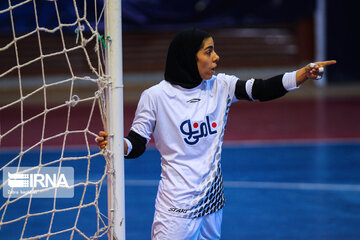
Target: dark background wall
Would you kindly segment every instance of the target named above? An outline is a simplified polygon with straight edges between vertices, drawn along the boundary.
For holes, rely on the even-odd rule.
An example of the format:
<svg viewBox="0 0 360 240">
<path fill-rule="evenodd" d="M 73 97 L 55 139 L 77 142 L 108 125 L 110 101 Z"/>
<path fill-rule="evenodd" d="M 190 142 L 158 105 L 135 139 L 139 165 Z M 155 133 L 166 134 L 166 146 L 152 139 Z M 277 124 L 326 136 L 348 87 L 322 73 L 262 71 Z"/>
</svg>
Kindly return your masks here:
<svg viewBox="0 0 360 240">
<path fill-rule="evenodd" d="M 316 0 L 291 1 L 279 0 L 255 0 L 251 1 L 233 0 L 185 0 L 181 1 L 171 0 L 122 0 L 123 21 L 124 71 L 162 71 L 165 57 L 169 41 L 178 30 L 191 26 L 201 27 L 211 32 L 214 37 L 217 49 L 223 57 L 221 67 L 228 68 L 299 65 L 305 62 L 314 60 L 314 15 L 316 7 Z M 327 0 L 327 54 L 329 59 L 338 59 L 337 68 L 329 68 L 328 77 L 330 83 L 355 81 L 360 78 L 360 74 L 357 70 L 357 58 L 360 46 L 357 42 L 357 25 L 359 21 L 357 14 L 356 1 L 345 1 Z M 13 9 L 15 35 L 19 36 L 35 29 L 34 5 L 30 3 Z M 51 1 L 36 1 L 36 7 L 40 27 L 52 28 L 57 25 L 56 12 Z M 0 15 L 0 47 L 4 46 L 12 38 L 11 17 L 8 12 Z M 76 20 L 73 0 L 63 0 L 57 2 L 60 13 L 62 23 L 70 23 Z M 0 73 L 6 71 L 13 62 L 10 58 L 14 51 L 10 49 L 0 58 Z M 93 1 L 87 1 L 87 11 L 90 21 L 96 22 L 93 9 L 97 7 L 98 16 L 103 8 L 101 0 L 95 7 Z M 75 28 L 63 28 L 67 38 L 73 42 Z M 49 37 L 44 47 L 55 48 L 58 40 Z M 37 54 L 37 50 L 30 47 L 23 46 L 29 57 Z M 80 15 L 84 14 L 83 1 L 78 1 L 77 5 Z M 10 4 L 6 1 L 1 1 L 0 10 L 8 8 Z M 48 71 L 53 74 L 60 68 L 58 63 L 55 68 Z M 98 30 L 103 33 L 103 28 Z M 17 2 L 12 1 L 13 6 Z"/>
<path fill-rule="evenodd" d="M 328 78 L 329 82 L 335 82 L 339 83 L 350 82 L 356 82 L 360 80 L 360 71 L 358 71 L 359 63 L 360 46 L 359 41 L 359 26 L 360 22 L 359 17 L 358 1 L 343 1 L 329 0 L 327 3 L 328 10 L 327 11 L 327 53 L 329 59 L 337 59 L 336 68 L 328 68 Z"/>
</svg>

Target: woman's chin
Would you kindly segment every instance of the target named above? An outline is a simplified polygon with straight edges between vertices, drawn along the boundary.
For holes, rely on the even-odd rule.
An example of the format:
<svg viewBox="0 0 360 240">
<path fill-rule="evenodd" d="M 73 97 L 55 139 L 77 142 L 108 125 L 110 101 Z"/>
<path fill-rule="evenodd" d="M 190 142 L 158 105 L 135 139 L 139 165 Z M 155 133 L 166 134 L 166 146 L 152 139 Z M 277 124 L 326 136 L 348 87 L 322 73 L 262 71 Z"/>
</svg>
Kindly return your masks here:
<svg viewBox="0 0 360 240">
<path fill-rule="evenodd" d="M 213 74 L 205 76 L 204 75 L 203 80 L 210 80 L 213 76 Z"/>
</svg>

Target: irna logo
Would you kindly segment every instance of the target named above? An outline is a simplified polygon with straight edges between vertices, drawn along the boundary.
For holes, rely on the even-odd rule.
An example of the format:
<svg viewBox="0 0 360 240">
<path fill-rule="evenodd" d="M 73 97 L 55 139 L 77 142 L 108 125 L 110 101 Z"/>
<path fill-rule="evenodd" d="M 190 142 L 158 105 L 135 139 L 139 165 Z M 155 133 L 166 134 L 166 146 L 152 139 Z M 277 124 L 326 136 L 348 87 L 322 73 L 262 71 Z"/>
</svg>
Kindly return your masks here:
<svg viewBox="0 0 360 240">
<path fill-rule="evenodd" d="M 31 187 L 29 188 L 38 187 L 50 187 L 48 186 L 55 187 L 69 187 L 68 181 L 67 180 L 65 174 L 59 174 L 58 178 L 58 174 L 52 173 L 54 174 L 28 174 L 12 173 L 8 172 L 8 185 L 13 188 L 18 188 Z"/>
<path fill-rule="evenodd" d="M 56 195 L 57 198 L 72 198 L 74 195 L 74 167 L 61 167 L 60 169 L 57 167 L 48 167 L 34 168 L 24 167 L 5 167 L 3 173 L 3 196 L 7 198 L 25 197 L 46 198 L 52 198 Z"/>
</svg>

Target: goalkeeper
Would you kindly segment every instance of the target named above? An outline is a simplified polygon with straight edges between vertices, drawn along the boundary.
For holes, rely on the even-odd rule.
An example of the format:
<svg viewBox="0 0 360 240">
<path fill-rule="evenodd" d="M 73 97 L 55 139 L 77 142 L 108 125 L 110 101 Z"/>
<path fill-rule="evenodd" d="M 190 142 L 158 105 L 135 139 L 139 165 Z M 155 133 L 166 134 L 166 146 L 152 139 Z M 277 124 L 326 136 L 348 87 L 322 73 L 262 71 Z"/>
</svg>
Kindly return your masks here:
<svg viewBox="0 0 360 240">
<path fill-rule="evenodd" d="M 124 151 L 127 158 L 136 158 L 143 154 L 152 134 L 156 146 L 161 155 L 161 179 L 159 183 L 155 206 L 155 211 L 151 234 L 152 239 L 220 239 L 221 233 L 222 211 L 225 202 L 221 166 L 221 153 L 226 122 L 231 104 L 239 100 L 258 101 L 266 101 L 278 98 L 297 88 L 308 79 L 320 79 L 325 66 L 336 63 L 336 61 L 328 61 L 312 63 L 298 70 L 273 77 L 266 80 L 258 79 L 241 80 L 236 77 L 220 73 L 215 76 L 215 70 L 220 59 L 216 52 L 213 39 L 209 33 L 193 28 L 184 30 L 177 34 L 170 44 L 166 61 L 165 74 L 165 80 L 146 90 L 142 93 L 129 134 L 124 140 Z M 106 147 L 108 133 L 100 132 L 96 142 L 102 149 Z"/>
</svg>

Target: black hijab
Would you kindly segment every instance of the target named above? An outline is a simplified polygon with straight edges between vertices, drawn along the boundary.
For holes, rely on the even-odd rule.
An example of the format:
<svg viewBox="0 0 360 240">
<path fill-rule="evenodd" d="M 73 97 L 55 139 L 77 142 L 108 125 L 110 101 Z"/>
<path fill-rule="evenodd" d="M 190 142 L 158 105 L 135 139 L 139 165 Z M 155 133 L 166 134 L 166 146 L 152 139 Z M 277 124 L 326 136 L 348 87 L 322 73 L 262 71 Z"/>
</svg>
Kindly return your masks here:
<svg viewBox="0 0 360 240">
<path fill-rule="evenodd" d="M 170 44 L 166 61 L 165 74 L 165 79 L 172 84 L 179 85 L 184 88 L 190 89 L 196 87 L 203 81 L 199 73 L 197 65 L 196 55 L 201 46 L 204 39 L 211 37 L 209 33 L 195 28 L 190 28 L 182 31 L 176 35 Z"/>
</svg>

